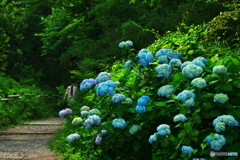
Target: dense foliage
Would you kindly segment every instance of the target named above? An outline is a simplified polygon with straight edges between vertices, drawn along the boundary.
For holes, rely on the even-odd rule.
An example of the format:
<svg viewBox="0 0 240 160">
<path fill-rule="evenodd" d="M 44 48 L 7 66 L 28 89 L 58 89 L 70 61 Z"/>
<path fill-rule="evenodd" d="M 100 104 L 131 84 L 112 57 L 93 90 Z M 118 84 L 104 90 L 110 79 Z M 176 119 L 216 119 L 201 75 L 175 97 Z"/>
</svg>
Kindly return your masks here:
<svg viewBox="0 0 240 160">
<path fill-rule="evenodd" d="M 33 120 L 45 118 L 50 117 L 57 116 L 57 112 L 54 110 L 62 108 L 58 105 L 57 104 L 58 100 L 56 99 L 50 99 L 47 97 L 40 96 L 43 95 L 47 95 L 51 96 L 55 92 L 40 89 L 40 88 L 35 85 L 22 85 L 17 82 L 11 78 L 6 76 L 1 75 L 0 78 L 1 83 L 0 84 L 0 98 L 3 99 L 9 99 L 6 101 L 0 101 L 0 112 L 1 116 L 0 121 L 0 127 L 1 129 L 7 127 L 9 126 L 7 125 L 13 125 L 19 123 L 21 123 L 28 120 Z M 17 98 L 8 98 L 8 95 L 19 95 L 19 97 Z"/>
<path fill-rule="evenodd" d="M 1 97 L 6 94 L 30 92 L 45 92 L 50 89 L 52 93 L 58 89 L 63 95 L 67 85 L 78 82 L 81 92 L 77 93 L 76 99 L 68 104 L 65 109 L 57 107 L 41 98 L 26 98 L 0 103 L 2 116 L 0 124 L 5 125 L 18 122 L 23 119 L 44 117 L 61 109 L 60 116 L 67 116 L 65 128 L 52 143 L 52 148 L 60 152 L 68 159 L 187 159 L 195 157 L 209 158 L 209 151 L 214 150 L 239 152 L 239 142 L 237 138 L 239 131 L 238 123 L 239 119 L 239 61 L 239 0 L 167 0 L 146 0 L 142 1 L 130 0 L 71 0 L 43 0 L 2 0 L 0 4 L 0 47 Z M 18 119 L 13 117 L 23 111 L 27 111 Z M 168 49 L 164 51 L 159 49 Z"/>
</svg>

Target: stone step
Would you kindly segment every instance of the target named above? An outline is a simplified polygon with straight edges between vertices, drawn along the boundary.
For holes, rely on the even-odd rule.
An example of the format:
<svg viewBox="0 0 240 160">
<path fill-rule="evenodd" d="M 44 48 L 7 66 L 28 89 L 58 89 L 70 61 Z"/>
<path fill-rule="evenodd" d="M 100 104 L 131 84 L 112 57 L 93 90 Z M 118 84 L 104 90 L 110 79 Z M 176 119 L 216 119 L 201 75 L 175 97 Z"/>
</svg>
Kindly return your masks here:
<svg viewBox="0 0 240 160">
<path fill-rule="evenodd" d="M 0 131 L 0 135 L 17 134 L 53 134 L 57 130 L 62 128 L 62 126 L 50 125 L 46 126 L 42 125 L 19 125 L 15 128 L 11 128 L 7 130 L 2 130 Z"/>
<path fill-rule="evenodd" d="M 49 150 L 48 145 L 49 141 L 53 138 L 54 134 L 53 133 L 57 131 L 59 129 L 63 128 L 63 121 L 66 119 L 60 118 L 49 118 L 51 119 L 39 120 L 41 121 L 27 122 L 28 123 L 18 125 L 14 128 L 10 128 L 6 130 L 0 130 L 0 160 L 61 160 L 62 158 L 56 154 L 56 153 Z"/>
</svg>

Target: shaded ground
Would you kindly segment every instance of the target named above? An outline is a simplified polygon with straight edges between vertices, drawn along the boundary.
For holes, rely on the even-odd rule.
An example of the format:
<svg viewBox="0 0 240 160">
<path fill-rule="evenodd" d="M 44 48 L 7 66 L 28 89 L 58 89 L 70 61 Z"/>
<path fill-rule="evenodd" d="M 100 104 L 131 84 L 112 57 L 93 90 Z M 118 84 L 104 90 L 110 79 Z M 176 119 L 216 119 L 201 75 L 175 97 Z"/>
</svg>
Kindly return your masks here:
<svg viewBox="0 0 240 160">
<path fill-rule="evenodd" d="M 19 125 L 15 128 L 11 128 L 7 130 L 1 130 L 0 133 L 0 160 L 61 160 L 61 157 L 57 155 L 53 152 L 48 149 L 48 143 L 53 137 L 53 133 L 57 130 L 62 128 L 62 122 L 65 120 L 62 118 L 50 118 L 48 119 L 39 121 L 31 122 Z"/>
</svg>

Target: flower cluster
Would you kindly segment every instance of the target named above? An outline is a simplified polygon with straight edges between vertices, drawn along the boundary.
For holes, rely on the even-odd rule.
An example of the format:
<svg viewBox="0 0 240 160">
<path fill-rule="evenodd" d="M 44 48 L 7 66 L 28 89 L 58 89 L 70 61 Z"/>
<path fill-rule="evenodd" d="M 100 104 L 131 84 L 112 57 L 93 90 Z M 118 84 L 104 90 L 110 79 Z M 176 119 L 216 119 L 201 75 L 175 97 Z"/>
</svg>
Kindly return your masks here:
<svg viewBox="0 0 240 160">
<path fill-rule="evenodd" d="M 111 99 L 113 103 L 118 103 L 125 100 L 125 96 L 122 94 L 114 94 Z"/>
<path fill-rule="evenodd" d="M 114 81 L 110 80 L 108 80 L 108 81 L 100 83 L 97 88 L 96 91 L 97 95 L 103 96 L 106 95 L 113 95 L 115 92 L 114 87 L 115 89 L 115 85 L 116 85 Z"/>
<path fill-rule="evenodd" d="M 197 88 L 201 89 L 207 86 L 206 83 L 206 82 L 203 78 L 199 77 L 200 78 L 196 78 L 191 81 L 191 85 L 192 85 Z"/>
<path fill-rule="evenodd" d="M 180 59 L 172 59 L 171 61 L 170 59 L 169 65 L 172 67 L 181 67 L 182 63 Z"/>
<path fill-rule="evenodd" d="M 83 121 L 81 117 L 75 117 L 72 121 L 73 126 L 74 125 L 78 125 Z"/>
<path fill-rule="evenodd" d="M 89 115 L 100 115 L 102 113 L 97 109 L 92 109 L 88 111 Z"/>
<path fill-rule="evenodd" d="M 181 153 L 187 154 L 191 154 L 193 150 L 194 149 L 190 146 L 182 146 L 181 151 L 183 152 Z"/>
<path fill-rule="evenodd" d="M 239 122 L 235 120 L 235 118 L 231 115 L 221 115 L 223 116 L 218 116 L 217 118 L 213 120 L 213 123 L 212 123 L 215 128 L 216 131 L 218 132 L 225 131 L 225 126 L 226 124 L 230 126 L 230 127 L 239 126 Z"/>
<path fill-rule="evenodd" d="M 124 119 L 114 119 L 112 123 L 112 126 L 113 124 L 114 128 L 118 128 L 122 129 L 126 127 L 127 125 L 127 124 Z"/>
<path fill-rule="evenodd" d="M 158 60 L 158 62 L 162 64 L 166 64 L 170 61 L 169 65 L 171 65 L 173 67 L 180 67 L 181 65 L 181 61 L 180 59 L 182 58 L 182 54 L 180 53 L 173 53 L 175 52 L 171 49 L 159 49 L 161 50 L 157 51 L 156 55 L 155 55 Z"/>
<path fill-rule="evenodd" d="M 93 125 L 99 125 L 101 122 L 101 118 L 97 115 L 93 115 L 89 117 L 84 121 L 84 126 L 87 128 L 89 128 Z"/>
<path fill-rule="evenodd" d="M 173 120 L 175 122 L 185 122 L 187 120 L 186 116 L 182 114 L 179 114 L 175 116 Z"/>
<path fill-rule="evenodd" d="M 81 117 L 85 117 L 89 115 L 89 110 L 91 109 L 87 106 L 83 106 L 82 108 L 81 106 L 80 113 Z"/>
<path fill-rule="evenodd" d="M 130 60 L 129 60 L 125 62 L 124 67 L 126 69 L 130 69 L 133 64 L 134 63 Z"/>
<path fill-rule="evenodd" d="M 138 63 L 142 66 L 146 66 L 153 62 L 153 56 L 150 51 L 146 49 L 141 49 L 143 50 L 140 50 L 137 56 L 139 59 L 138 58 Z"/>
<path fill-rule="evenodd" d="M 155 56 L 158 58 L 164 56 L 165 56 L 170 59 L 171 59 L 174 54 L 174 51 L 172 49 L 168 49 L 164 48 L 165 49 L 159 49 L 161 50 L 157 51 Z"/>
<path fill-rule="evenodd" d="M 81 83 L 80 86 L 80 90 L 83 91 L 85 91 L 91 88 L 96 84 L 96 80 L 92 78 L 88 79 L 84 79 Z"/>
<path fill-rule="evenodd" d="M 148 105 L 148 100 L 149 102 L 150 98 L 151 97 L 145 95 L 141 96 L 138 100 L 138 101 L 137 105 L 135 109 L 138 113 L 143 113 L 147 111 L 146 109 L 146 105 Z"/>
<path fill-rule="evenodd" d="M 221 94 L 217 94 L 214 96 L 214 100 L 213 101 L 215 102 L 224 103 L 228 101 L 229 99 L 227 95 L 228 94 L 219 93 Z"/>
<path fill-rule="evenodd" d="M 100 73 L 99 73 L 96 79 L 95 79 L 97 84 L 102 83 L 100 82 L 105 82 L 111 79 L 111 74 L 106 72 L 102 72 Z"/>
<path fill-rule="evenodd" d="M 134 134 L 138 131 L 141 130 L 141 126 L 139 125 L 132 125 L 130 129 L 129 128 L 129 133 Z"/>
<path fill-rule="evenodd" d="M 191 160 L 206 160 L 208 159 L 202 158 L 194 158 Z"/>
<path fill-rule="evenodd" d="M 151 143 L 151 144 L 156 141 L 157 141 L 157 137 L 156 134 L 154 134 L 150 136 L 149 139 L 149 143 Z"/>
<path fill-rule="evenodd" d="M 184 68 L 183 66 L 182 73 L 182 74 L 190 78 L 194 78 L 200 76 L 202 74 L 203 70 L 202 68 L 197 66 L 194 64 L 190 64 L 186 65 Z"/>
<path fill-rule="evenodd" d="M 157 129 L 157 134 L 160 135 L 167 135 L 171 133 L 170 128 L 170 126 L 166 124 L 162 124 L 158 126 Z"/>
<path fill-rule="evenodd" d="M 211 150 L 212 149 L 216 151 L 219 151 L 222 147 L 222 146 L 226 144 L 226 140 L 224 136 L 222 135 L 220 135 L 216 133 L 212 136 L 214 136 L 212 139 L 210 135 L 209 135 L 205 138 L 208 145 L 209 144 L 211 146 Z"/>
<path fill-rule="evenodd" d="M 217 74 L 226 73 L 227 73 L 227 68 L 223 65 L 218 65 L 220 66 L 215 66 L 213 69 L 213 73 Z"/>
<path fill-rule="evenodd" d="M 103 137 L 103 136 L 107 134 L 107 131 L 106 130 L 102 130 L 102 133 L 97 135 L 96 140 L 95 138 L 95 143 L 99 145 L 101 144 Z"/>
<path fill-rule="evenodd" d="M 59 112 L 59 116 L 62 117 L 64 117 L 66 115 L 72 114 L 72 110 L 68 108 L 64 109 Z"/>
<path fill-rule="evenodd" d="M 172 95 L 175 93 L 176 89 L 172 86 L 174 85 L 167 85 L 160 87 L 157 93 L 159 97 L 160 96 L 164 97 L 164 96 L 168 98 L 172 98 Z"/>
<path fill-rule="evenodd" d="M 121 48 L 129 46 L 133 46 L 133 42 L 129 40 L 125 41 L 123 41 L 119 43 L 119 47 Z"/>
<path fill-rule="evenodd" d="M 172 67 L 170 65 L 166 64 L 161 64 L 157 66 L 155 70 L 159 77 L 161 77 L 168 78 L 172 72 Z"/>
<path fill-rule="evenodd" d="M 72 142 L 76 140 L 76 139 L 80 139 L 80 135 L 76 133 L 72 134 L 71 134 L 67 136 L 67 140 L 70 142 Z"/>
<path fill-rule="evenodd" d="M 193 107 L 195 104 L 194 100 L 196 97 L 196 95 L 192 92 L 188 90 L 185 90 L 181 92 L 177 95 L 178 100 L 179 100 L 186 104 L 186 106 L 191 107 Z"/>
</svg>

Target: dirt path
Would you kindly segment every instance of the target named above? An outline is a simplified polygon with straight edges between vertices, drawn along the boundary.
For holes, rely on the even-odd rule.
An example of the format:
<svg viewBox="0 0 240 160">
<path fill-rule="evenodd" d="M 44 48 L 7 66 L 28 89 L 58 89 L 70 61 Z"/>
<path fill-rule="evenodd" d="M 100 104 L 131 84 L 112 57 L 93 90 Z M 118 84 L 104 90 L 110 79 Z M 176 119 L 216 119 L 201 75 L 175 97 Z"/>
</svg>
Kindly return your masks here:
<svg viewBox="0 0 240 160">
<path fill-rule="evenodd" d="M 60 156 L 58 156 L 53 152 L 48 149 L 48 144 L 49 140 L 53 138 L 53 133 L 57 130 L 61 128 L 62 128 L 62 122 L 65 120 L 62 118 L 49 118 L 49 119 L 38 121 L 31 122 L 19 125 L 15 128 L 11 128 L 7 130 L 1 130 L 0 133 L 0 160 L 61 160 Z"/>
</svg>

